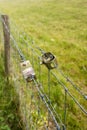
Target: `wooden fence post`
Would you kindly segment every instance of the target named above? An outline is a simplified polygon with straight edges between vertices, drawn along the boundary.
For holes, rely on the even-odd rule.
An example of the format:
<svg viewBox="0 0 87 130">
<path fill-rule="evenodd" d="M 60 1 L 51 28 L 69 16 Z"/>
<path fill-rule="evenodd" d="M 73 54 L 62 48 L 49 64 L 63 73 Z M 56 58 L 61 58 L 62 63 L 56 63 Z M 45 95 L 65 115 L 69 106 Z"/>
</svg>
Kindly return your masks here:
<svg viewBox="0 0 87 130">
<path fill-rule="evenodd" d="M 3 26 L 4 40 L 4 58 L 5 62 L 4 60 L 5 68 L 5 76 L 8 77 L 9 77 L 10 73 L 10 30 L 9 21 L 9 17 L 6 15 L 2 15 L 2 22 Z"/>
</svg>

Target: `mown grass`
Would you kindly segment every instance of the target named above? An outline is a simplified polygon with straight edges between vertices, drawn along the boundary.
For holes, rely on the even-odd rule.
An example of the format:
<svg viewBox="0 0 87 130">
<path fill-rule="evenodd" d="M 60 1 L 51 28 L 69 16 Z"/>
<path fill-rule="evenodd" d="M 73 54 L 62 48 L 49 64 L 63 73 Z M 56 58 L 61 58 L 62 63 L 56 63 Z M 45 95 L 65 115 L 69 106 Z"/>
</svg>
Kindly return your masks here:
<svg viewBox="0 0 87 130">
<path fill-rule="evenodd" d="M 77 0 L 79 1 L 73 0 L 42 0 L 44 1 L 38 0 L 17 0 L 13 1 L 9 0 L 0 0 L 0 8 L 1 12 L 5 12 L 4 13 L 9 15 L 10 19 L 13 19 L 14 23 L 16 23 L 19 28 L 18 29 L 18 30 L 22 30 L 32 37 L 36 42 L 36 45 L 40 46 L 41 48 L 46 50 L 48 51 L 52 51 L 57 57 L 57 58 L 59 65 L 67 75 L 71 77 L 75 83 L 79 86 L 82 91 L 87 92 L 87 41 L 87 14 L 87 4 L 86 0 Z M 78 121 L 77 126 L 74 126 L 76 117 L 75 115 L 71 113 L 71 115 L 67 118 L 70 118 L 68 124 L 70 124 L 70 129 L 76 129 L 80 130 L 80 125 L 83 126 L 83 129 L 86 130 L 85 122 L 83 118 L 84 124 L 80 122 L 81 118 L 79 114 L 78 116 Z M 58 97 L 60 96 L 54 94 L 54 95 L 56 101 Z M 12 23 L 10 27 L 13 27 Z M 27 52 L 25 51 L 25 52 L 27 56 Z"/>
</svg>

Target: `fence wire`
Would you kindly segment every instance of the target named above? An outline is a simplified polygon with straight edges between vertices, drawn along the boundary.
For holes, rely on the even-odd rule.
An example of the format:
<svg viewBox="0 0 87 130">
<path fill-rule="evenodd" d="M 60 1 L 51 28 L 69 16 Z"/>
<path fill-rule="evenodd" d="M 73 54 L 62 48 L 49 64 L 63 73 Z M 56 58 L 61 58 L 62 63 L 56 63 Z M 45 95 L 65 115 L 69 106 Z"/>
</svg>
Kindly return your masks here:
<svg viewBox="0 0 87 130">
<path fill-rule="evenodd" d="M 68 129 L 68 124 L 69 122 L 67 116 L 68 118 L 68 111 L 66 111 L 70 108 L 68 106 L 70 101 L 69 97 L 71 97 L 71 98 L 76 105 L 80 108 L 86 117 L 84 117 L 86 120 L 87 116 L 87 112 L 86 110 L 71 93 L 67 87 L 62 83 L 60 78 L 57 76 L 58 72 L 67 80 L 82 97 L 87 101 L 87 95 L 82 92 L 67 76 L 65 76 L 63 72 L 58 68 L 54 70 L 50 70 L 43 65 L 40 64 L 42 59 L 42 55 L 46 53 L 47 52 L 37 46 L 36 45 L 34 41 L 24 33 L 25 34 L 20 34 L 19 30 L 16 27 L 16 26 L 11 23 L 11 27 L 12 27 L 10 36 L 11 42 L 11 48 L 12 52 L 11 53 L 12 73 L 12 77 L 14 81 L 16 91 L 19 94 L 20 108 L 22 119 L 26 130 L 64 130 Z M 22 70 L 20 66 L 20 63 L 29 59 L 30 63 L 31 62 L 36 74 L 36 79 L 33 78 L 33 81 L 28 83 L 26 81 L 23 77 L 22 74 Z M 4 25 L 9 33 L 10 33 L 5 23 L 1 17 L 1 20 Z M 63 87 L 63 92 L 61 87 L 59 90 L 59 84 Z M 78 111 L 78 109 L 76 106 L 75 110 Z M 60 105 L 60 106 L 57 105 L 61 104 Z"/>
</svg>

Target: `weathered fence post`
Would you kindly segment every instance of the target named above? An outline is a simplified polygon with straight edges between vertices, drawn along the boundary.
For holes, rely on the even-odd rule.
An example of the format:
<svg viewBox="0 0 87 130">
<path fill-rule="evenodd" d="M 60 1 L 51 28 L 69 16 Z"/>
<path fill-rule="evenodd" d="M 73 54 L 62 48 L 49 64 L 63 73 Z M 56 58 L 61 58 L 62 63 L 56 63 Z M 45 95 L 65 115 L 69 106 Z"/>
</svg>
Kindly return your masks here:
<svg viewBox="0 0 87 130">
<path fill-rule="evenodd" d="M 9 21 L 9 17 L 6 15 L 2 15 L 2 22 L 3 26 L 4 40 L 4 58 L 5 62 L 4 60 L 5 68 L 5 76 L 8 78 L 10 74 L 10 30 Z"/>
</svg>

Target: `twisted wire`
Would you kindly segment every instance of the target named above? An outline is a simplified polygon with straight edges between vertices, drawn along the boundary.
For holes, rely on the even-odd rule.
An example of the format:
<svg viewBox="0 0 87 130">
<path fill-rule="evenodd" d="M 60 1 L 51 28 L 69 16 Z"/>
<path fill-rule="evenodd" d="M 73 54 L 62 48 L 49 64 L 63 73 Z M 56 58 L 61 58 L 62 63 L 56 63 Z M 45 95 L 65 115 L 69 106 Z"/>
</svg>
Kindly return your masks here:
<svg viewBox="0 0 87 130">
<path fill-rule="evenodd" d="M 37 89 L 39 93 L 40 97 L 46 106 L 51 115 L 52 116 L 57 128 L 57 130 L 60 130 L 60 128 L 59 124 L 58 124 L 56 119 L 53 113 L 54 112 L 57 117 L 57 114 L 54 109 L 51 103 L 50 102 L 50 106 L 47 102 L 46 99 L 47 99 L 49 103 L 50 101 L 50 100 L 44 92 L 43 94 L 43 90 L 42 92 L 38 86 L 39 85 L 37 81 L 34 79 L 33 80 Z M 60 85 L 64 88 L 65 92 L 65 103 L 66 101 L 66 94 L 68 94 L 79 107 L 82 111 L 83 113 L 87 115 L 87 112 L 83 107 L 77 100 L 69 91 L 67 87 L 59 80 L 58 76 L 56 76 L 56 74 L 52 72 L 51 73 L 57 80 Z M 84 99 L 86 99 L 87 101 L 87 96 L 82 92 L 81 91 L 70 79 L 66 76 L 65 75 L 61 70 L 62 69 L 57 68 L 57 70 L 67 81 L 71 83 L 71 84 L 80 94 L 80 95 L 84 97 Z M 18 52 L 18 53 L 20 56 L 22 60 L 26 60 L 25 57 L 22 52 L 20 48 L 19 48 L 17 43 L 13 36 L 10 34 L 10 32 L 7 27 L 3 19 L 1 17 L 1 19 L 7 30 L 10 35 L 10 37 L 14 43 L 15 46 Z M 39 59 L 41 58 L 35 50 L 36 49 L 37 49 L 42 53 L 40 54 L 44 54 L 46 52 L 39 47 L 35 45 L 34 47 L 36 48 L 34 48 L 30 46 L 29 45 L 27 41 L 22 37 L 22 40 L 25 41 L 25 42 L 29 47 L 31 49 L 33 53 L 37 55 Z M 65 105 L 65 121 L 66 119 L 66 103 Z M 34 44 L 35 44 L 33 40 L 31 41 L 33 45 Z M 62 122 L 59 118 L 58 116 L 58 118 L 62 125 Z M 52 111 L 51 109 L 52 107 Z M 41 87 L 42 89 L 42 86 Z"/>
<path fill-rule="evenodd" d="M 57 79 L 58 83 L 63 87 L 65 91 L 67 91 L 68 94 L 79 107 L 82 111 L 83 113 L 87 115 L 87 112 L 84 108 L 77 100 L 73 95 L 72 97 L 72 95 L 69 91 L 67 87 L 59 80 L 58 76 L 57 76 L 52 72 L 51 72 L 53 76 Z"/>
<path fill-rule="evenodd" d="M 48 104 L 45 98 L 43 93 L 41 91 L 38 86 L 38 84 L 34 78 L 33 80 L 38 91 L 42 100 L 46 106 L 52 117 L 56 125 L 57 129 L 58 130 L 60 130 L 60 128 L 59 124 L 58 124 L 56 119 Z"/>
<path fill-rule="evenodd" d="M 51 102 L 51 101 L 44 91 L 43 87 L 37 80 L 37 82 L 39 85 L 40 89 L 44 95 L 44 96 L 49 104 L 50 101 L 50 106 L 55 115 L 60 122 L 62 126 L 63 125 L 62 120 L 61 120 L 59 115 L 58 114 L 55 110 Z"/>
<path fill-rule="evenodd" d="M 1 16 L 0 18 L 5 27 L 7 31 L 10 35 L 11 40 L 12 39 L 15 46 L 22 60 L 25 60 L 25 58 L 23 54 L 19 48 L 17 42 L 16 41 L 10 32 L 6 24 L 2 18 Z"/>
<path fill-rule="evenodd" d="M 32 43 L 32 45 L 34 44 L 34 40 L 32 40 L 28 35 L 26 40 L 25 40 L 23 35 L 22 34 L 22 32 L 21 34 L 17 28 L 17 25 L 12 23 L 13 22 L 9 22 L 13 25 L 14 25 L 15 30 L 14 28 L 15 34 L 16 32 L 20 34 L 19 35 L 22 39 L 25 44 L 26 44 L 28 48 L 32 50 L 34 52 L 34 56 L 35 54 L 40 58 L 39 54 L 38 54 L 33 46 L 31 46 L 31 44 L 28 43 Z M 26 33 L 24 32 L 23 32 L 24 35 Z M 39 49 L 40 49 L 40 48 L 39 47 Z"/>
<path fill-rule="evenodd" d="M 74 87 L 85 100 L 87 100 L 87 95 L 84 94 L 80 89 L 80 88 L 75 85 L 74 82 L 70 81 L 72 80 L 64 74 L 61 69 L 60 70 L 58 66 L 56 70 L 66 79 L 67 83 L 68 82 Z M 36 49 L 38 49 L 43 55 L 45 52 L 47 51 L 45 51 L 40 48 L 36 46 L 35 45 Z"/>
<path fill-rule="evenodd" d="M 83 95 L 82 96 L 86 101 L 87 99 L 87 95 L 86 95 L 79 89 L 80 88 L 76 86 L 71 80 L 71 79 L 64 74 L 61 69 L 60 70 L 58 66 L 57 70 L 69 83 L 81 94 L 79 95 Z"/>
<path fill-rule="evenodd" d="M 53 118 L 55 122 L 55 117 L 53 115 L 52 110 L 51 113 L 53 117 Z M 47 109 L 50 111 L 49 109 L 51 108 Z M 57 125 L 57 122 L 56 123 Z"/>
</svg>

